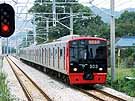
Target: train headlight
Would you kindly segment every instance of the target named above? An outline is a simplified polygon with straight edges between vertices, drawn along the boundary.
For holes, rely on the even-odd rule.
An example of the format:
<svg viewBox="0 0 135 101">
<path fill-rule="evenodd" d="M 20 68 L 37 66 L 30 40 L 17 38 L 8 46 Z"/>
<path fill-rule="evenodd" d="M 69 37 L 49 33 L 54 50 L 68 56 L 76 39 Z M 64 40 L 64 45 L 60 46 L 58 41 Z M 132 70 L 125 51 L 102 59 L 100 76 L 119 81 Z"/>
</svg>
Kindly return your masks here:
<svg viewBox="0 0 135 101">
<path fill-rule="evenodd" d="M 78 68 L 73 68 L 73 72 L 74 70 L 76 73 L 77 69 Z"/>
<path fill-rule="evenodd" d="M 70 63 L 71 66 L 73 66 L 73 63 Z"/>
<path fill-rule="evenodd" d="M 99 71 L 102 71 L 103 69 L 104 68 L 99 68 Z"/>
</svg>

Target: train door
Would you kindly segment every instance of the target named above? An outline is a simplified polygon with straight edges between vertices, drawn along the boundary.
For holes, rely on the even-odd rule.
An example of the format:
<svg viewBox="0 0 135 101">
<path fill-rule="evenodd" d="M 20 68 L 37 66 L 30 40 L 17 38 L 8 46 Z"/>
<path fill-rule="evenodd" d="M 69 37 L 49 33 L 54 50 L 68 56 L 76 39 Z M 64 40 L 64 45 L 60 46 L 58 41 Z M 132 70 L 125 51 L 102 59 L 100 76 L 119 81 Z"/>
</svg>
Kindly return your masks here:
<svg viewBox="0 0 135 101">
<path fill-rule="evenodd" d="M 44 62 L 46 66 L 46 58 L 47 60 L 46 52 L 46 48 L 45 48 L 44 59 L 45 57 Z"/>
<path fill-rule="evenodd" d="M 60 49 L 60 66 L 61 70 L 64 70 L 65 68 L 65 48 L 63 44 Z"/>
<path fill-rule="evenodd" d="M 47 51 L 49 51 L 47 46 L 46 51 L 46 58 L 47 56 L 46 60 L 46 64 L 48 67 L 48 59 L 49 55 L 48 54 L 49 52 Z"/>
<path fill-rule="evenodd" d="M 40 46 L 40 64 L 42 64 L 42 48 Z"/>
<path fill-rule="evenodd" d="M 60 68 L 62 71 L 63 67 L 63 47 L 61 45 L 60 52 L 59 56 L 60 55 L 59 57 L 61 58 L 58 60 L 60 61 L 59 65 L 60 63 Z"/>
<path fill-rule="evenodd" d="M 58 48 L 59 47 L 55 46 L 54 51 L 54 60 L 55 58 L 54 62 L 54 66 L 57 70 L 58 66 Z"/>
<path fill-rule="evenodd" d="M 58 48 L 58 55 L 57 53 L 58 57 L 57 55 L 58 60 L 57 64 L 58 62 L 58 68 L 60 68 L 60 48 L 58 46 L 57 50 Z"/>
<path fill-rule="evenodd" d="M 41 55 L 42 59 L 42 65 L 44 62 L 44 48 L 42 48 L 42 57 Z"/>
<path fill-rule="evenodd" d="M 49 56 L 48 60 L 49 58 L 49 65 L 50 67 L 51 55 L 51 51 L 50 47 L 48 52 Z"/>
<path fill-rule="evenodd" d="M 51 46 L 50 51 L 50 66 L 53 67 L 53 46 Z"/>
</svg>

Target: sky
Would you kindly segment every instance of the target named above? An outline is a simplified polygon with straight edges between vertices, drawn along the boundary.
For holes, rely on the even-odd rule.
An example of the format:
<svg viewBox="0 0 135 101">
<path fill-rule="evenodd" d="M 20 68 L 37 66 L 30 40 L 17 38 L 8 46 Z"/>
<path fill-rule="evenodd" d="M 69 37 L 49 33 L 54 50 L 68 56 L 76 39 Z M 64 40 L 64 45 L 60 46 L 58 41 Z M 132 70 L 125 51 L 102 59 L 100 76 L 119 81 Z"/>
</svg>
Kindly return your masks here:
<svg viewBox="0 0 135 101">
<path fill-rule="evenodd" d="M 26 26 L 28 22 L 28 21 L 32 21 L 29 19 L 33 18 L 31 16 L 33 15 L 19 14 L 20 13 L 27 13 L 28 9 L 30 9 L 33 4 L 34 0 L 0 0 L 0 4 L 1 3 L 5 2 L 10 4 L 14 7 L 16 14 L 17 24 L 18 22 L 23 23 L 18 25 L 16 24 L 18 28 L 16 29 L 19 29 L 15 31 L 24 31 L 24 26 L 25 28 L 28 26 Z M 108 8 L 109 10 L 110 6 L 110 0 L 80 0 L 78 1 L 84 5 L 89 7 L 93 5 L 99 8 Z M 123 10 L 127 8 L 135 8 L 135 0 L 115 0 L 115 11 L 118 11 Z M 92 1 L 92 5 L 88 2 Z"/>
<path fill-rule="evenodd" d="M 115 10 L 118 11 L 123 10 L 127 8 L 135 8 L 135 0 L 115 0 Z M 109 10 L 110 6 L 110 0 L 79 0 L 79 2 L 84 4 L 85 5 L 89 6 L 91 5 L 87 3 L 90 1 L 93 1 L 92 4 L 97 7 L 100 8 L 108 8 Z"/>
<path fill-rule="evenodd" d="M 115 0 L 115 10 L 118 11 L 128 8 L 135 8 L 134 4 L 135 6 L 135 0 Z M 91 6 L 89 3 L 89 1 L 93 1 L 92 4 L 97 7 L 100 8 L 110 8 L 110 0 L 79 0 L 79 2 L 85 5 L 90 6 Z M 0 0 L 0 4 L 2 2 L 6 2 L 12 4 L 16 7 L 19 7 L 16 9 L 18 9 L 22 8 L 18 6 L 27 6 L 27 9 L 29 9 L 32 4 L 34 1 L 35 0 Z"/>
</svg>

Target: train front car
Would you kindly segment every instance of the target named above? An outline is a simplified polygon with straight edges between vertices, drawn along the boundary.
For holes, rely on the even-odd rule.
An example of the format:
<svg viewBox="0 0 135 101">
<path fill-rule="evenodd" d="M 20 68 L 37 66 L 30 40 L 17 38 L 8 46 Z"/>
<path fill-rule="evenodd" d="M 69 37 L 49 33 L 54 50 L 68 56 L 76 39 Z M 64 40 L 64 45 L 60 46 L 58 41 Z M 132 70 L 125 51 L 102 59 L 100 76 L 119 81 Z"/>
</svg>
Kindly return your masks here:
<svg viewBox="0 0 135 101">
<path fill-rule="evenodd" d="M 99 38 L 95 38 L 89 37 L 91 38 L 80 38 L 69 41 L 69 61 L 66 62 L 69 62 L 69 76 L 70 84 L 104 84 L 106 82 L 107 70 L 107 41 L 105 39 Z"/>
</svg>

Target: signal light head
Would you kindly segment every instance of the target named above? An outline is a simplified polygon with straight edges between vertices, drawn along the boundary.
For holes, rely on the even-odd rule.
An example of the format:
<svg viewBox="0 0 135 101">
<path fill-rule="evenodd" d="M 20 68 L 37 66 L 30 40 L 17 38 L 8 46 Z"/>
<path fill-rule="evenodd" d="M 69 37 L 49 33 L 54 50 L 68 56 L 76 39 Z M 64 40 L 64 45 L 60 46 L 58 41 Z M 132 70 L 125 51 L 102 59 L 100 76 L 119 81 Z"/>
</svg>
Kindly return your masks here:
<svg viewBox="0 0 135 101">
<path fill-rule="evenodd" d="M 9 26 L 7 25 L 2 25 L 2 32 L 9 32 Z"/>
<path fill-rule="evenodd" d="M 3 4 L 0 4 L 0 36 L 4 37 L 8 37 L 12 35 L 14 33 L 15 27 L 15 13 L 13 7 L 10 5 L 5 3 L 1 3 Z"/>
</svg>

